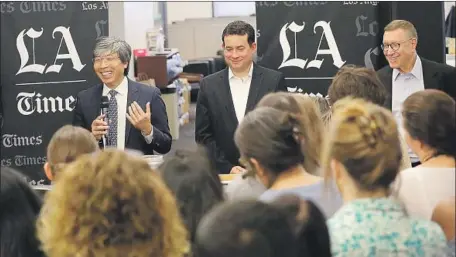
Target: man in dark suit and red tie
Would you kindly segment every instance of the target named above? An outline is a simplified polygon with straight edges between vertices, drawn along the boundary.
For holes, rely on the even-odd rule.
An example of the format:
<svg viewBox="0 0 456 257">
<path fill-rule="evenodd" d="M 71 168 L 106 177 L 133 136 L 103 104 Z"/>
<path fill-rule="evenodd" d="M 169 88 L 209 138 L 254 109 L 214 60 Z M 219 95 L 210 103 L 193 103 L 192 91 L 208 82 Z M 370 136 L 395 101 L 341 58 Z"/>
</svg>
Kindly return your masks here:
<svg viewBox="0 0 456 257">
<path fill-rule="evenodd" d="M 73 120 L 73 125 L 83 127 L 89 130 L 99 142 L 107 147 L 114 147 L 120 149 L 131 149 L 138 150 L 146 154 L 152 154 L 156 152 L 162 154 L 168 153 L 171 147 L 172 138 L 170 133 L 165 105 L 161 97 L 159 89 L 135 82 L 127 78 L 131 53 L 131 47 L 123 40 L 110 37 L 102 37 L 97 40 L 93 54 L 93 66 L 95 72 L 102 82 L 79 93 L 77 99 Z M 102 96 L 108 96 L 109 106 L 106 114 L 100 115 L 100 105 Z M 104 135 L 105 140 L 101 140 Z M 108 117 L 109 121 L 104 118 Z"/>
<path fill-rule="evenodd" d="M 253 62 L 253 56 L 256 50 L 255 31 L 251 25 L 242 21 L 234 21 L 226 26 L 222 34 L 222 45 L 227 68 L 214 74 L 209 75 L 201 81 L 196 108 L 195 139 L 197 143 L 206 146 L 213 159 L 219 173 L 244 173 L 244 168 L 240 166 L 239 161 L 240 156 L 233 139 L 235 130 L 245 114 L 253 109 L 261 98 L 268 93 L 278 91 L 287 91 L 285 79 L 282 73 L 259 66 Z"/>
</svg>

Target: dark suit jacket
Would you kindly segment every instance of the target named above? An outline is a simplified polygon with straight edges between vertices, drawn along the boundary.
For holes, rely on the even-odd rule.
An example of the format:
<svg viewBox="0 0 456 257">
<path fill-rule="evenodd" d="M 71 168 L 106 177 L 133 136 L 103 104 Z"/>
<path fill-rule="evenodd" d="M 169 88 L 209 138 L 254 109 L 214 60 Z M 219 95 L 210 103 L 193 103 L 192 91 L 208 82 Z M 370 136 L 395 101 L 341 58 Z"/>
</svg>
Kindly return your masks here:
<svg viewBox="0 0 456 257">
<path fill-rule="evenodd" d="M 168 153 L 171 147 L 172 138 L 169 130 L 168 121 L 165 105 L 161 97 L 161 94 L 159 89 L 128 80 L 127 109 L 135 100 L 145 112 L 147 102 L 150 102 L 151 114 L 151 121 L 153 128 L 153 139 L 151 143 L 147 144 L 144 137 L 138 129 L 134 128 L 130 122 L 126 119 L 125 138 L 125 148 L 139 150 L 148 155 L 153 154 L 153 151 L 163 154 Z M 91 131 L 91 125 L 94 119 L 100 115 L 100 105 L 103 87 L 103 84 L 99 84 L 80 92 L 77 97 L 77 101 L 73 118 L 73 125 L 83 127 Z"/>
<path fill-rule="evenodd" d="M 205 77 L 201 82 L 198 96 L 196 110 L 195 133 L 195 139 L 197 143 L 206 146 L 219 173 L 229 173 L 232 167 L 239 165 L 239 152 L 234 142 L 234 134 L 238 124 L 231 93 L 229 82 L 228 67 L 223 70 Z M 253 68 L 252 77 L 246 109 L 246 113 L 252 110 L 263 96 L 270 92 L 279 91 L 287 91 L 285 79 L 282 73 L 269 69 L 254 64 Z"/>
<path fill-rule="evenodd" d="M 456 68 L 448 65 L 439 63 L 425 59 L 421 57 L 424 85 L 425 89 L 438 89 L 444 91 L 454 99 L 456 99 Z M 388 96 L 386 107 L 392 108 L 392 80 L 393 70 L 390 66 L 386 66 L 381 69 L 377 71 L 377 73 L 380 79 L 389 93 L 389 98 Z"/>
</svg>

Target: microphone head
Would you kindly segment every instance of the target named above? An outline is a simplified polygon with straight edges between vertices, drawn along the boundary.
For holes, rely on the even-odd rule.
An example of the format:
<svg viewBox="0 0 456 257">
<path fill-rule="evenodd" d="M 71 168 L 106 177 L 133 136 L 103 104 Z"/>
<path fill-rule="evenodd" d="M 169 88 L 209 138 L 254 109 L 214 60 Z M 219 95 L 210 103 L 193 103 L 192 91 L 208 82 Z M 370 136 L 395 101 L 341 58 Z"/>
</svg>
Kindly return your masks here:
<svg viewBox="0 0 456 257">
<path fill-rule="evenodd" d="M 100 108 L 108 108 L 109 106 L 109 100 L 107 96 L 103 96 L 101 97 Z"/>
</svg>

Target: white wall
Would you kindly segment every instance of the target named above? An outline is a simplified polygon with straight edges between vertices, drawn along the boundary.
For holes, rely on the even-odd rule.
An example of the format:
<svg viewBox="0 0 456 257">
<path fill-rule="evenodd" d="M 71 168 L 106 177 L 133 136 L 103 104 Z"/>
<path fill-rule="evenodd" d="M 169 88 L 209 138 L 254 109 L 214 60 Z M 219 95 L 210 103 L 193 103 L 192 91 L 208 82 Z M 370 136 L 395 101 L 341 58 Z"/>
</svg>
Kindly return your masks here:
<svg viewBox="0 0 456 257">
<path fill-rule="evenodd" d="M 218 1 L 214 1 L 213 3 L 214 13 L 214 17 L 232 17 L 245 16 L 249 16 L 256 13 L 255 4 L 255 2 L 246 1 L 240 2 L 232 2 Z"/>
<path fill-rule="evenodd" d="M 120 38 L 125 39 L 125 33 L 124 12 L 124 3 L 122 2 L 108 2 L 108 14 L 109 32 L 109 36 L 119 37 Z"/>
<path fill-rule="evenodd" d="M 455 5 L 455 2 L 451 1 L 445 1 L 444 4 L 444 10 L 445 14 L 444 18 L 446 19 L 447 16 L 451 9 L 451 7 Z"/>
<path fill-rule="evenodd" d="M 242 20 L 251 24 L 255 29 L 256 25 L 256 17 L 244 16 L 242 17 L 221 17 L 201 19 L 192 19 L 175 23 L 168 26 L 168 32 L 169 46 L 173 48 L 178 48 L 183 58 L 188 60 L 196 58 L 207 57 L 211 57 L 216 55 L 217 50 L 221 49 L 222 40 L 221 39 L 221 35 L 223 30 L 227 24 L 235 20 Z"/>
<path fill-rule="evenodd" d="M 169 25 L 176 21 L 182 21 L 186 19 L 195 18 L 211 18 L 213 10 L 212 3 L 211 1 L 201 2 L 189 2 L 191 1 L 174 2 L 168 1 L 170 2 L 166 2 L 167 6 L 167 21 Z"/>
<path fill-rule="evenodd" d="M 124 40 L 131 45 L 132 50 L 140 48 L 147 48 L 146 32 L 154 27 L 154 6 L 157 5 L 153 2 L 109 2 L 109 35 L 118 37 Z M 133 78 L 134 74 L 133 68 L 133 61 L 130 62 L 129 78 Z"/>
<path fill-rule="evenodd" d="M 129 2 L 125 1 L 124 6 L 125 19 L 124 21 L 126 30 L 125 28 L 126 41 L 131 45 L 132 49 L 147 48 L 146 32 L 154 27 L 154 12 L 155 2 Z"/>
</svg>

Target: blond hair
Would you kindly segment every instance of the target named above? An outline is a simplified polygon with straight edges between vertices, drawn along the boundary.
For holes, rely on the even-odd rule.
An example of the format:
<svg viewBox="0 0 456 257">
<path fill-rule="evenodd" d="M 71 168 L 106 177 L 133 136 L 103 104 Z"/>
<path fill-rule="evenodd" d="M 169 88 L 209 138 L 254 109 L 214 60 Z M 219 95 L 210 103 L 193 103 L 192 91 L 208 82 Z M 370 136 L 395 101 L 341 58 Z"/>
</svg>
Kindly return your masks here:
<svg viewBox="0 0 456 257">
<path fill-rule="evenodd" d="M 418 36 L 417 31 L 415 27 L 411 22 L 404 20 L 394 20 L 392 21 L 384 27 L 384 31 L 393 31 L 399 29 L 401 29 L 407 32 L 411 38 L 416 38 L 416 40 L 418 40 Z"/>
<path fill-rule="evenodd" d="M 329 98 L 324 97 L 320 95 L 314 96 L 312 96 L 304 95 L 312 100 L 318 109 L 322 117 L 329 111 L 330 111 L 330 107 Z"/>
<path fill-rule="evenodd" d="M 396 177 L 398 172 L 402 156 L 397 126 L 392 114 L 387 109 L 361 99 L 356 99 L 351 97 L 347 97 L 335 103 L 332 119 L 329 131 L 328 139 L 325 144 L 323 152 L 322 162 L 326 178 L 330 178 L 330 161 L 334 159 L 343 164 L 350 175 L 363 190 L 387 189 Z"/>
<path fill-rule="evenodd" d="M 93 135 L 87 130 L 83 128 L 70 125 L 65 125 L 56 131 L 53 135 L 47 147 L 47 161 L 50 166 L 52 175 L 54 176 L 62 170 L 65 165 L 75 160 L 81 155 L 97 151 L 99 148 L 98 144 Z"/>
<path fill-rule="evenodd" d="M 307 96 L 300 94 L 293 94 L 301 110 L 301 116 L 302 124 L 305 124 L 303 130 L 304 145 L 303 152 L 305 157 L 304 166 L 307 171 L 313 173 L 311 174 L 316 174 L 316 170 L 320 170 L 320 163 L 323 141 L 324 124 L 323 121 L 322 109 L 320 107 L 320 102 L 312 97 Z M 321 98 L 325 100 L 327 99 Z"/>
<path fill-rule="evenodd" d="M 61 174 L 59 180 L 48 193 L 37 223 L 38 237 L 42 244 L 43 249 L 48 257 L 93 257 L 163 256 L 170 257 L 181 257 L 189 251 L 189 245 L 187 239 L 187 233 L 182 221 L 173 195 L 159 177 L 144 160 L 139 157 L 117 150 L 104 150 L 106 151 L 83 156 L 65 168 Z"/>
</svg>

